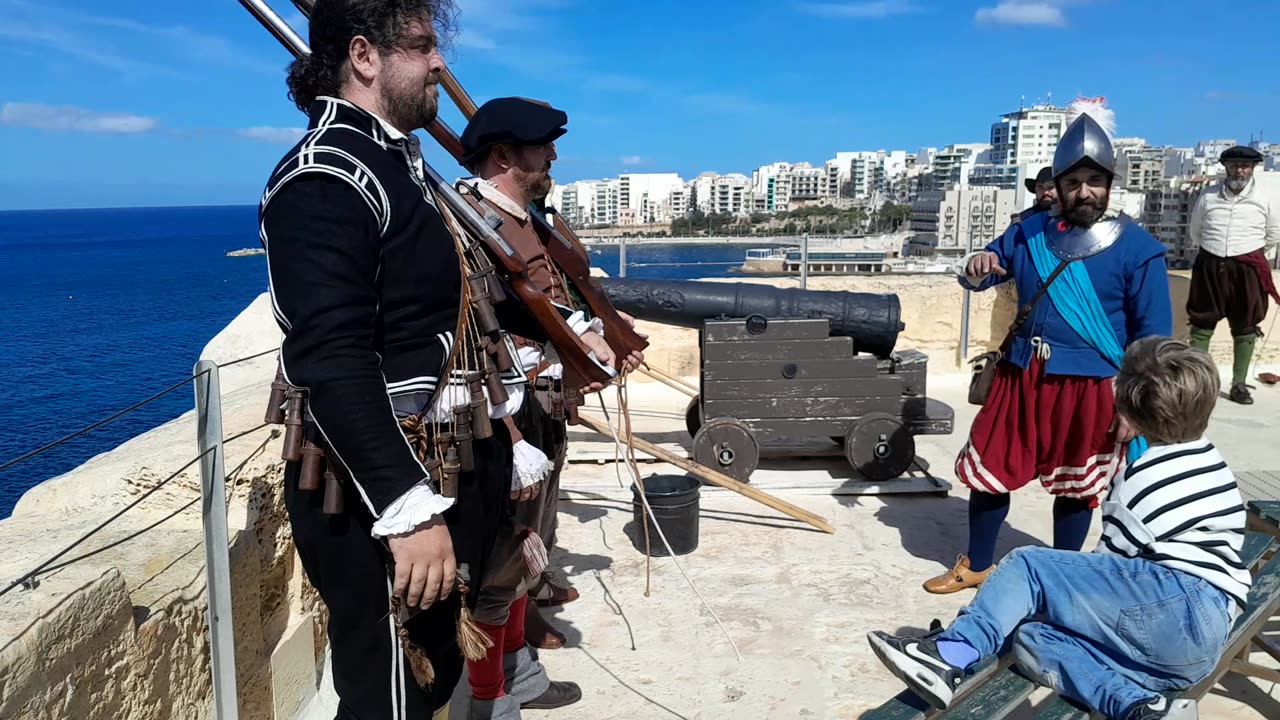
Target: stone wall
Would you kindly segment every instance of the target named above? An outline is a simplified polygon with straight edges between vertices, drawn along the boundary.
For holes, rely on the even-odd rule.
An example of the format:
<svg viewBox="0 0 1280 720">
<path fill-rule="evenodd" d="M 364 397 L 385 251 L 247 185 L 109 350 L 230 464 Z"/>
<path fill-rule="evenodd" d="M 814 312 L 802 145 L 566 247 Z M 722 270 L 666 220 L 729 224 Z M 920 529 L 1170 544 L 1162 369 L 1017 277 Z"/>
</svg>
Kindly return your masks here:
<svg viewBox="0 0 1280 720">
<path fill-rule="evenodd" d="M 33 589 L 18 588 L 0 598 L 0 717 L 28 720 L 199 720 L 210 716 L 212 703 L 198 466 L 193 466 L 54 564 Z M 225 467 L 234 480 L 229 485 L 229 528 L 237 680 L 241 719 L 291 719 L 314 694 L 325 646 L 323 609 L 297 563 L 281 492 L 280 438 L 263 428 L 225 446 Z M 197 455 L 195 413 L 188 413 L 27 492 L 8 519 L 0 521 L 0 580 L 4 585 L 63 548 L 159 482 Z M 270 357 L 226 369 L 222 376 L 224 433 L 227 437 L 260 425 L 275 360 Z M 279 344 L 265 295 L 252 304 L 202 355 L 223 362 Z"/>
</svg>

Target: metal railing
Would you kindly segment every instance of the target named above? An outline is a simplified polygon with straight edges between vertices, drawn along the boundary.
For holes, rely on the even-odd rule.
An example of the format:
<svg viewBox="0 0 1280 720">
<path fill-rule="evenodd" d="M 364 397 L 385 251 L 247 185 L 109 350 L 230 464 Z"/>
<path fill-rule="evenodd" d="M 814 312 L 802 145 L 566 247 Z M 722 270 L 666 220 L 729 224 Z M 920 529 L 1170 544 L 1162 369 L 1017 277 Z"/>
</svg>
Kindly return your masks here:
<svg viewBox="0 0 1280 720">
<path fill-rule="evenodd" d="M 280 431 L 275 430 L 228 475 L 225 469 L 225 446 L 266 427 L 268 422 L 224 438 L 220 385 L 220 369 L 279 352 L 277 347 L 222 364 L 209 360 L 200 360 L 194 367 L 192 375 L 143 400 L 74 432 L 0 465 L 3 470 L 48 452 L 65 443 L 133 412 L 191 383 L 194 389 L 198 454 L 162 480 L 68 545 L 0 589 L 0 597 L 19 587 L 30 590 L 38 586 L 40 576 L 88 558 L 146 533 L 200 501 L 206 561 L 207 621 L 210 637 L 214 709 L 217 720 L 238 720 L 238 711 L 234 648 L 227 513 L 231 498 L 227 494 L 227 485 Z M 160 520 L 125 538 L 59 563 L 60 559 L 109 526 L 130 510 L 143 503 L 197 462 L 200 466 L 201 494 Z"/>
</svg>

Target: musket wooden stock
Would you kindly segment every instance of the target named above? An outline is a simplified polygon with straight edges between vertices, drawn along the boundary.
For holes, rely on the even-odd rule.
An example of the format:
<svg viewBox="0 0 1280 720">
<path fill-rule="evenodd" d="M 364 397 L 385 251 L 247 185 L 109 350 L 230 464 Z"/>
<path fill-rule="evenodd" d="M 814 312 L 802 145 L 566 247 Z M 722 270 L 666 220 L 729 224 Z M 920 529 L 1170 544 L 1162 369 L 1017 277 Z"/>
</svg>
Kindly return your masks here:
<svg viewBox="0 0 1280 720">
<path fill-rule="evenodd" d="M 593 315 L 601 320 L 608 343 L 620 358 L 634 352 L 642 351 L 649 345 L 618 313 L 603 290 L 590 274 L 590 261 L 588 253 L 574 233 L 557 214 L 549 221 L 541 211 L 531 208 L 530 214 L 534 221 L 534 227 L 552 262 L 568 277 L 585 300 Z M 447 66 L 441 76 L 440 83 L 468 122 L 477 110 L 477 106 Z M 462 155 L 462 147 L 457 135 L 437 117 L 429 133 L 460 162 Z"/>
</svg>

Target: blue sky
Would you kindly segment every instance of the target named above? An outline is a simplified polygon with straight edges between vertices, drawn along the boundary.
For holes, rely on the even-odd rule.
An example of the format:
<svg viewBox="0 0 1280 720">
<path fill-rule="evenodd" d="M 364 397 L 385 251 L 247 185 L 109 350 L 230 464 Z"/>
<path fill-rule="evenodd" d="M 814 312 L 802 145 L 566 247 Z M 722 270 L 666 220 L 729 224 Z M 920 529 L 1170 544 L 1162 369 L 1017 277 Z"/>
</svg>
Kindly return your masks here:
<svg viewBox="0 0 1280 720">
<path fill-rule="evenodd" d="M 570 121 L 555 173 L 559 182 L 633 172 L 744 172 L 777 160 L 821 162 L 841 150 L 906 149 L 985 140 L 996 116 L 1049 95 L 1064 103 L 1078 94 L 1105 95 L 1116 111 L 1120 135 L 1185 146 L 1215 136 L 1246 140 L 1259 130 L 1280 141 L 1279 59 L 1264 46 L 1280 27 L 1273 0 L 1206 3 L 1185 0 L 885 0 L 862 2 L 776 0 L 459 0 L 461 29 L 446 58 L 476 100 L 512 94 L 543 98 L 568 112 Z M 268 173 L 305 119 L 286 98 L 282 71 L 290 57 L 235 0 L 109 0 L 0 0 L 0 60 L 7 66 L 0 94 L 0 209 L 146 205 L 255 203 Z M 459 173 L 452 162 L 435 149 L 427 157 L 449 178 Z M 286 0 L 273 5 L 305 34 L 305 23 Z M 444 116 L 459 131 L 462 120 L 450 105 Z"/>
</svg>

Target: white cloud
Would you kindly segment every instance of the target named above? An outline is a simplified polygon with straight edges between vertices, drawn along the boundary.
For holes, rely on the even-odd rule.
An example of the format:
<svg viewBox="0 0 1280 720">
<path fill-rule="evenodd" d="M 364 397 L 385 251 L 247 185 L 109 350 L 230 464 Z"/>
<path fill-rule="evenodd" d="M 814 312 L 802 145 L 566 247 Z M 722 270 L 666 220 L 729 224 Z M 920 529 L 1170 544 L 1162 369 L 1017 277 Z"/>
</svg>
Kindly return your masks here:
<svg viewBox="0 0 1280 720">
<path fill-rule="evenodd" d="M 0 107 L 0 124 L 11 126 L 59 131 L 118 134 L 134 134 L 151 132 L 159 128 L 159 122 L 155 118 L 126 114 L 97 112 L 69 106 L 58 107 L 36 103 L 19 103 L 9 102 Z"/>
<path fill-rule="evenodd" d="M 619 159 L 622 165 L 630 166 L 643 164 L 648 162 L 647 159 L 639 155 L 626 155 L 628 156 L 623 156 Z"/>
<path fill-rule="evenodd" d="M 1037 1 L 1007 0 L 992 7 L 979 8 L 975 14 L 975 21 L 980 24 L 997 24 L 1030 25 L 1061 27 L 1068 23 L 1061 7 L 1062 1 Z"/>
<path fill-rule="evenodd" d="M 805 3 L 798 6 L 801 11 L 810 14 L 827 17 L 842 18 L 854 18 L 875 19 L 916 12 L 922 9 L 911 0 L 878 0 L 877 1 L 847 2 Z"/>
<path fill-rule="evenodd" d="M 237 136 L 258 141 L 291 145 L 295 143 L 305 134 L 305 130 L 301 128 L 259 126 L 247 128 L 236 131 Z"/>
<path fill-rule="evenodd" d="M 212 34 L 183 25 L 160 25 L 143 22 L 126 17 L 89 13 L 26 0 L 0 0 L 0 35 L 13 43 L 39 47 L 122 72 L 146 71 L 153 74 L 186 75 L 173 66 L 183 64 L 216 64 L 259 73 L 282 73 L 285 63 L 263 60 L 252 50 L 236 45 L 223 36 Z M 151 62 L 137 58 L 144 56 L 156 57 L 156 48 L 173 55 L 163 61 Z M 153 43 L 144 49 L 142 43 Z"/>
</svg>

